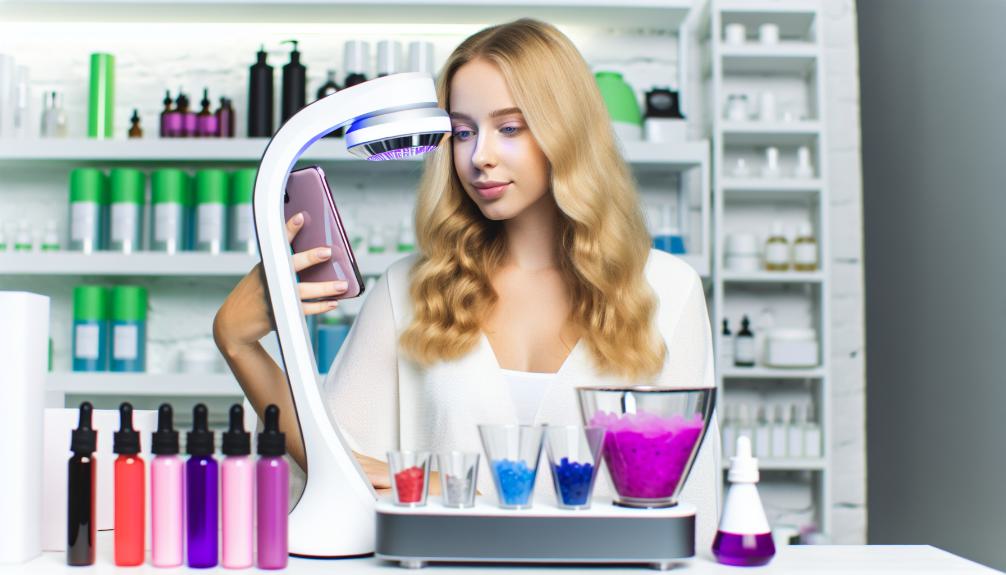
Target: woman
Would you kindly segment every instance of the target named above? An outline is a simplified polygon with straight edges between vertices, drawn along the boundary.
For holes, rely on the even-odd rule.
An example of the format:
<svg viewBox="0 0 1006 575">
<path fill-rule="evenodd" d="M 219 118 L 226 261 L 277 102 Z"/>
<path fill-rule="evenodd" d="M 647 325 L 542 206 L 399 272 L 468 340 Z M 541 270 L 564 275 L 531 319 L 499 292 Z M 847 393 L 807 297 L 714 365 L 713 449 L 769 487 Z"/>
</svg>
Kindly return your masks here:
<svg viewBox="0 0 1006 575">
<path fill-rule="evenodd" d="M 323 386 L 333 414 L 376 489 L 390 487 L 384 455 L 388 449 L 480 451 L 476 423 L 580 424 L 574 388 L 582 384 L 714 387 L 710 329 L 701 280 L 688 265 L 668 254 L 652 250 L 628 167 L 617 149 L 608 115 L 587 64 L 571 42 L 552 26 L 528 19 L 485 29 L 465 40 L 449 57 L 436 85 L 440 104 L 451 114 L 452 134 L 428 160 L 415 208 L 418 254 L 393 264 L 368 296 Z M 232 292 L 216 316 L 214 337 L 252 404 L 260 412 L 269 403 L 280 404 L 291 456 L 304 467 L 303 449 L 284 376 L 258 342 L 272 328 L 259 270 L 253 270 Z M 698 505 L 699 544 L 707 545 L 715 531 L 718 436 L 714 427 L 705 441 L 682 497 Z M 340 294 L 345 284 L 299 284 L 302 300 Z M 331 255 L 324 247 L 293 255 L 297 271 L 326 260 Z M 336 307 L 335 303 L 303 303 L 306 315 L 320 313 Z M 288 222 L 288 237 L 294 238 L 303 220 L 297 215 Z M 480 472 L 480 490 L 489 490 L 487 468 Z"/>
</svg>

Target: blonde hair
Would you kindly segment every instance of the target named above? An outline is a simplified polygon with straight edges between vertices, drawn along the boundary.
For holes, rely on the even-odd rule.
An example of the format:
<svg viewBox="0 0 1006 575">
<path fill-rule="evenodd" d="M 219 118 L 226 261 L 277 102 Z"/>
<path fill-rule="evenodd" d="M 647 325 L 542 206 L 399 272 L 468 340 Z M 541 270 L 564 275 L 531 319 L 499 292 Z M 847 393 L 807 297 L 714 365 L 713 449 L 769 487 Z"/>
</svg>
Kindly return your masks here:
<svg viewBox="0 0 1006 575">
<path fill-rule="evenodd" d="M 493 63 L 500 71 L 531 132 L 549 162 L 551 189 L 559 210 L 560 267 L 571 301 L 571 321 L 578 327 L 599 371 L 635 379 L 655 375 L 663 365 L 666 349 L 652 322 L 657 301 L 643 274 L 651 243 L 639 206 L 634 183 L 616 145 L 606 110 L 590 69 L 571 41 L 553 26 L 535 20 L 523 19 L 479 31 L 456 48 L 446 63 L 436 84 L 440 105 L 450 111 L 449 88 L 456 70 L 476 58 Z M 400 339 L 404 351 L 421 364 L 460 358 L 477 345 L 481 336 L 481 323 L 498 299 L 489 279 L 507 255 L 501 222 L 486 219 L 465 192 L 454 169 L 452 147 L 448 140 L 428 159 L 418 194 L 415 229 L 420 256 L 412 271 L 410 295 L 415 315 Z"/>
</svg>

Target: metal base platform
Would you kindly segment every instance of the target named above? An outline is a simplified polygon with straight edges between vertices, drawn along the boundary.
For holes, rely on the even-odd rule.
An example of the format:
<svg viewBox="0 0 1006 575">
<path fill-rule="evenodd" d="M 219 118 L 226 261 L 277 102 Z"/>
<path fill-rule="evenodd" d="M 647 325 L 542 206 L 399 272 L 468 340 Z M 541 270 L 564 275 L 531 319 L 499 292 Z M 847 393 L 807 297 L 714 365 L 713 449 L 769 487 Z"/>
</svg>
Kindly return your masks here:
<svg viewBox="0 0 1006 575">
<path fill-rule="evenodd" d="M 417 508 L 397 507 L 384 498 L 377 503 L 376 556 L 380 559 L 399 562 L 402 567 L 415 569 L 438 562 L 497 563 L 614 564 L 641 564 L 663 571 L 684 563 L 694 555 L 695 507 L 683 502 L 672 508 L 658 509 L 631 509 L 613 505 L 609 500 L 595 500 L 590 510 L 570 511 L 537 501 L 531 510 L 507 510 L 498 508 L 494 502 L 478 499 L 473 509 L 452 509 L 443 507 L 437 497 L 431 497 L 426 506 Z"/>
</svg>

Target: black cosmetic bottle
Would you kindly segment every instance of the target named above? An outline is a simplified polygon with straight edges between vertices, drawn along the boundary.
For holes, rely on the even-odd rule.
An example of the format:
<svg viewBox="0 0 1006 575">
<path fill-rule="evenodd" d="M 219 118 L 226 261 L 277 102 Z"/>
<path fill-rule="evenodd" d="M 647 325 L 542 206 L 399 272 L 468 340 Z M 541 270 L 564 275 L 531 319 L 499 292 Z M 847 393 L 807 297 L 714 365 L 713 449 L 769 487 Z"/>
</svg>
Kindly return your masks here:
<svg viewBox="0 0 1006 575">
<path fill-rule="evenodd" d="M 272 137 L 274 130 L 273 118 L 274 110 L 274 93 L 273 68 L 266 63 L 267 54 L 262 46 L 257 54 L 257 62 L 250 67 L 248 122 L 248 137 Z"/>
<path fill-rule="evenodd" d="M 93 565 L 95 561 L 96 530 L 95 517 L 96 503 L 95 499 L 97 463 L 94 456 L 96 449 L 96 432 L 92 427 L 92 405 L 88 402 L 83 402 L 79 408 L 79 421 L 77 429 L 73 430 L 71 437 L 71 450 L 73 454 L 68 463 L 68 509 L 67 520 L 68 532 L 66 560 L 67 564 L 73 566 Z"/>
<path fill-rule="evenodd" d="M 282 91 L 281 114 L 282 122 L 285 122 L 303 108 L 306 104 L 306 67 L 300 63 L 300 53 L 298 49 L 298 40 L 289 40 L 282 42 L 293 44 L 293 49 L 290 55 L 290 61 L 282 68 Z"/>
</svg>

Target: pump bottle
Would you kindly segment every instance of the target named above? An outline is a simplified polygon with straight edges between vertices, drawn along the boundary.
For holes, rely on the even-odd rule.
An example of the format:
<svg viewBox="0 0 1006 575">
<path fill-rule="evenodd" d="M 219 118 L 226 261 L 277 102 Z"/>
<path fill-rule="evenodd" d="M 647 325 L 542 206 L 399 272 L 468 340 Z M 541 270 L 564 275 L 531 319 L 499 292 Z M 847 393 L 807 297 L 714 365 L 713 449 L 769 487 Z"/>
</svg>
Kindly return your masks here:
<svg viewBox="0 0 1006 575">
<path fill-rule="evenodd" d="M 274 91 L 273 68 L 267 64 L 267 55 L 263 45 L 257 53 L 257 62 L 250 67 L 249 80 L 248 136 L 270 138 L 274 131 Z"/>
<path fill-rule="evenodd" d="M 294 47 L 290 54 L 290 61 L 283 66 L 282 77 L 282 122 L 285 122 L 303 108 L 306 104 L 306 67 L 300 63 L 300 53 L 298 49 L 298 40 L 289 40 L 282 43 L 291 43 Z"/>
<path fill-rule="evenodd" d="M 730 486 L 726 499 L 721 520 L 711 551 L 720 563 L 735 566 L 757 566 L 767 564 L 775 554 L 775 548 L 770 529 L 756 486 L 759 480 L 758 461 L 751 455 L 751 443 L 748 437 L 742 436 L 737 439 L 736 455 L 731 458 L 731 465 L 728 475 Z"/>
</svg>

